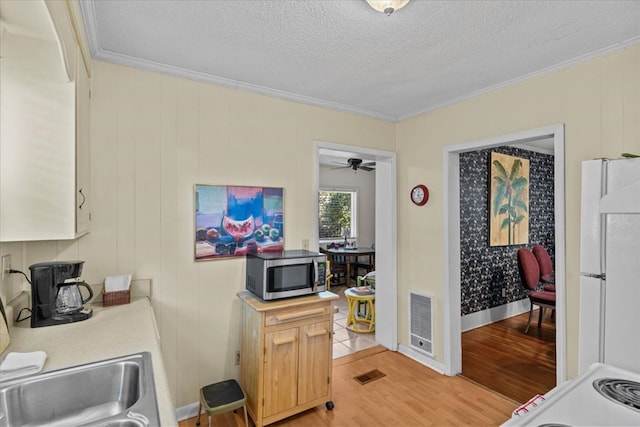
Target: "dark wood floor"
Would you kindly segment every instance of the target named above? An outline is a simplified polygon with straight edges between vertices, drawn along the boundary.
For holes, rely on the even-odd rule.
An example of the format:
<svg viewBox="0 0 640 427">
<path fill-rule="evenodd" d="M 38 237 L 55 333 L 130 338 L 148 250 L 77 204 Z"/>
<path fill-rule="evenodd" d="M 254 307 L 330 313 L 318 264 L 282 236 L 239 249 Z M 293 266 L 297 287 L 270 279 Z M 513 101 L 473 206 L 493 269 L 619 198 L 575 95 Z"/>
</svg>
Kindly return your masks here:
<svg viewBox="0 0 640 427">
<path fill-rule="evenodd" d="M 333 399 L 336 407 L 330 412 L 322 405 L 273 424 L 272 427 L 375 427 L 400 426 L 404 427 L 423 426 L 497 426 L 509 419 L 512 412 L 518 405 L 512 401 L 460 377 L 446 377 L 397 352 L 392 352 L 379 346 L 333 360 Z M 215 416 L 212 425 L 219 427 L 232 427 L 245 426 L 241 409 L 236 414 L 230 413 Z M 353 378 L 374 369 L 382 371 L 386 376 L 362 385 Z M 178 423 L 180 427 L 195 427 L 196 417 Z M 202 415 L 202 426 L 206 426 L 206 416 Z"/>
<path fill-rule="evenodd" d="M 537 327 L 537 309 L 528 334 L 524 334 L 528 317 L 527 313 L 469 331 L 462 334 L 463 365 L 462 372 L 463 376 L 520 403 L 524 403 L 537 394 L 544 394 L 556 385 L 556 333 L 555 324 L 550 318 L 550 310 L 546 310 L 541 329 Z"/>
</svg>

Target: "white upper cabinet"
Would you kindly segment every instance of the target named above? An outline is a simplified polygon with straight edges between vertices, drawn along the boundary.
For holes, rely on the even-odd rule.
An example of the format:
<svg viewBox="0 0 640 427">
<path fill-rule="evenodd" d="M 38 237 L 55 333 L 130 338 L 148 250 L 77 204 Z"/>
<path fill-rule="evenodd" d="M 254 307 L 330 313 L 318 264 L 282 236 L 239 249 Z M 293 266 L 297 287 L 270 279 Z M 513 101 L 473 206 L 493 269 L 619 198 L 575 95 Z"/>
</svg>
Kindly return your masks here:
<svg viewBox="0 0 640 427">
<path fill-rule="evenodd" d="M 0 32 L 0 48 L 2 52 L 0 81 L 0 241 L 60 240 L 76 238 L 89 231 L 89 157 L 90 83 L 64 2 L 27 1 L 23 2 L 0 2 L 1 25 Z"/>
</svg>

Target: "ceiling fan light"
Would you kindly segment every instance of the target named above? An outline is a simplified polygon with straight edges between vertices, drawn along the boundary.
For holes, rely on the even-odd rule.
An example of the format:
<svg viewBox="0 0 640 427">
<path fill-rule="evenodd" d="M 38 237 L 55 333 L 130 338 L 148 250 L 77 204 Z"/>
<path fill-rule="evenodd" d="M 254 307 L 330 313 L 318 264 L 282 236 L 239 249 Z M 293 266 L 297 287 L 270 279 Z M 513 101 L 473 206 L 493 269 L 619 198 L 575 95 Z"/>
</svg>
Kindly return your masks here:
<svg viewBox="0 0 640 427">
<path fill-rule="evenodd" d="M 400 9 L 406 5 L 410 0 L 366 0 L 369 5 L 374 9 L 380 12 L 384 13 L 388 16 L 392 14 L 395 11 Z"/>
</svg>

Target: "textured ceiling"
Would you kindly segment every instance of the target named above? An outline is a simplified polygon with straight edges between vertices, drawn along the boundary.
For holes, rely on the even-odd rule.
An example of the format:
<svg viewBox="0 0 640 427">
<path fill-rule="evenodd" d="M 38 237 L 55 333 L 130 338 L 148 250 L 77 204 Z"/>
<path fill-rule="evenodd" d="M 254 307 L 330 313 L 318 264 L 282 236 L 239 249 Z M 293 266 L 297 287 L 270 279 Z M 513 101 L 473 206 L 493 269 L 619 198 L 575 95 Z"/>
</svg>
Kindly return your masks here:
<svg viewBox="0 0 640 427">
<path fill-rule="evenodd" d="M 82 0 L 81 4 L 93 55 L 99 59 L 173 74 L 392 121 L 396 121 L 600 52 L 640 41 L 640 1 L 435 1 L 413 0 L 404 8 L 389 16 L 373 11 L 364 0 L 221 0 L 213 1 L 177 0 Z"/>
</svg>

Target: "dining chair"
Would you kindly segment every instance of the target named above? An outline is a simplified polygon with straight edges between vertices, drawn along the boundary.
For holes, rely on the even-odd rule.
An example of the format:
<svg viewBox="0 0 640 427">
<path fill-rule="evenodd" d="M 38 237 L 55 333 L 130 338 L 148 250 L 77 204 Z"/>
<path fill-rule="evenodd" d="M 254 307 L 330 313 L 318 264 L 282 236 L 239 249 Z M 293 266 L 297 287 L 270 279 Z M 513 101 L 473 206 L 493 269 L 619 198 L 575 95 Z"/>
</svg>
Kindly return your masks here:
<svg viewBox="0 0 640 427">
<path fill-rule="evenodd" d="M 326 249 L 321 247 L 319 251 L 327 256 L 327 260 L 330 262 L 331 268 L 330 272 L 331 274 L 331 280 L 333 285 L 347 284 L 346 270 L 346 260 L 344 256 L 335 255 L 330 253 Z"/>
<path fill-rule="evenodd" d="M 356 257 L 354 262 L 351 263 L 350 267 L 352 279 L 357 280 L 358 276 L 363 276 L 375 270 L 375 254 L 369 255 L 361 255 Z"/>
<path fill-rule="evenodd" d="M 555 311 L 556 296 L 555 292 L 541 291 L 537 290 L 540 283 L 540 268 L 537 260 L 531 251 L 525 248 L 520 248 L 517 252 L 517 263 L 521 282 L 527 291 L 530 302 L 530 309 L 527 326 L 524 332 L 527 334 L 531 323 L 533 312 L 534 304 L 540 307 L 538 322 L 538 328 L 540 328 L 543 315 L 545 308 L 549 308 Z"/>
<path fill-rule="evenodd" d="M 336 255 L 332 255 L 332 272 L 334 276 L 334 282 L 337 284 L 343 284 L 348 285 L 347 270 L 347 264 L 345 256 Z"/>
<path fill-rule="evenodd" d="M 555 292 L 555 278 L 552 260 L 551 259 L 547 251 L 543 246 L 539 245 L 533 245 L 532 251 L 538 263 L 540 270 L 540 279 L 543 284 L 543 290 L 553 292 Z"/>
</svg>

